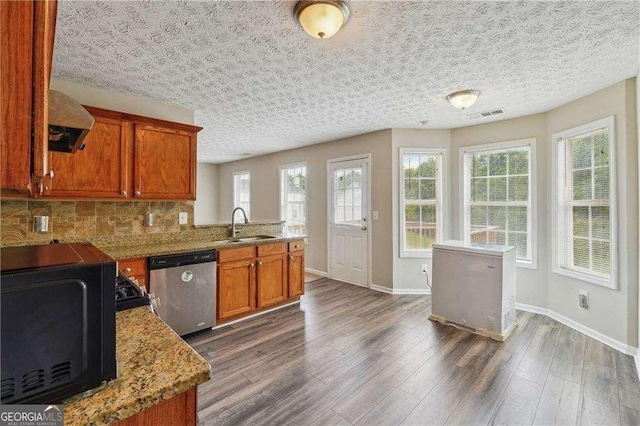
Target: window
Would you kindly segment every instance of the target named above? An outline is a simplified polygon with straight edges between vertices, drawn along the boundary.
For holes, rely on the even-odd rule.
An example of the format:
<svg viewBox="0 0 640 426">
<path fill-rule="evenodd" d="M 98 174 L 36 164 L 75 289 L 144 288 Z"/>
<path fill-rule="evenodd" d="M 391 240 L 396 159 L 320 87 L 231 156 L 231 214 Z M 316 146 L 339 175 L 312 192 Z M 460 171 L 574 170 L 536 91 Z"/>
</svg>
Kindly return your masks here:
<svg viewBox="0 0 640 426">
<path fill-rule="evenodd" d="M 300 163 L 291 165 L 281 166 L 280 171 L 280 195 L 281 203 L 280 212 L 281 220 L 285 220 L 284 232 L 297 235 L 306 235 L 306 200 L 307 188 L 306 163 Z"/>
<path fill-rule="evenodd" d="M 431 254 L 433 244 L 442 240 L 444 226 L 443 203 L 443 169 L 445 150 L 439 149 L 408 149 L 400 148 L 400 199 L 401 217 L 400 244 L 402 257 L 425 257 Z"/>
<path fill-rule="evenodd" d="M 248 218 L 250 217 L 250 172 L 246 171 L 244 172 L 238 172 L 234 173 L 234 207 L 242 207 L 245 211 Z M 244 220 L 240 212 L 236 212 L 236 220 Z"/>
<path fill-rule="evenodd" d="M 535 248 L 535 236 L 532 231 L 535 227 L 534 187 L 535 177 L 535 139 L 515 141 L 464 148 L 462 152 L 463 158 L 463 233 L 465 241 L 486 244 L 508 245 L 516 248 L 517 266 L 536 268 Z"/>
<path fill-rule="evenodd" d="M 554 157 L 557 173 L 555 216 L 557 235 L 555 272 L 616 289 L 615 268 L 615 209 L 614 196 L 615 192 L 614 179 L 614 120 L 612 116 L 598 121 L 554 135 Z"/>
</svg>

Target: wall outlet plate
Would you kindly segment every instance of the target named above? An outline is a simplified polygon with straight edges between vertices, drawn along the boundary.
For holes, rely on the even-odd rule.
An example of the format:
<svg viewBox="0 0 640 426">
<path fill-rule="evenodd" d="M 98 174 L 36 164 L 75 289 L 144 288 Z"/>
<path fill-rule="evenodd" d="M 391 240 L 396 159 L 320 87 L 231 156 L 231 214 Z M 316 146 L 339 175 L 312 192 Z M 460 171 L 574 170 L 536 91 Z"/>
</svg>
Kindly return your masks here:
<svg viewBox="0 0 640 426">
<path fill-rule="evenodd" d="M 588 292 L 586 291 L 580 291 L 579 294 L 579 306 L 585 309 L 588 309 L 589 303 L 589 299 Z"/>
<path fill-rule="evenodd" d="M 179 215 L 179 224 L 182 225 L 186 225 L 188 222 L 188 212 L 180 212 Z"/>
</svg>

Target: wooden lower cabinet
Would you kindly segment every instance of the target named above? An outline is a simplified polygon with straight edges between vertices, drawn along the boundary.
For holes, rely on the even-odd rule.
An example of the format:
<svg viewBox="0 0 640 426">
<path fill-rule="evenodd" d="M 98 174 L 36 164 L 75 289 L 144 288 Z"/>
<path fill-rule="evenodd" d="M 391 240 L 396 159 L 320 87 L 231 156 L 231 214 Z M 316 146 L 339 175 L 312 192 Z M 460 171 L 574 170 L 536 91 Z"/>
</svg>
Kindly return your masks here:
<svg viewBox="0 0 640 426">
<path fill-rule="evenodd" d="M 144 286 L 149 291 L 154 291 L 147 286 L 148 281 L 147 278 L 148 273 L 147 266 L 147 258 L 131 258 L 129 259 L 118 259 L 118 269 L 125 274 L 128 278 L 133 278 L 137 281 L 140 286 Z"/>
<path fill-rule="evenodd" d="M 288 260 L 286 254 L 277 255 L 260 258 L 258 259 L 257 276 L 257 307 L 260 308 L 272 305 L 286 301 L 288 297 Z"/>
<path fill-rule="evenodd" d="M 197 425 L 197 388 L 195 387 L 183 393 L 169 399 L 165 400 L 134 415 L 125 419 L 116 422 L 115 425 L 120 426 L 157 425 Z"/>
<path fill-rule="evenodd" d="M 246 313 L 255 309 L 256 305 L 256 286 L 255 259 L 251 259 L 218 264 L 217 270 L 218 280 L 218 319 L 225 319 Z"/>
<path fill-rule="evenodd" d="M 304 245 L 301 240 L 293 243 L 271 243 L 234 248 L 220 249 L 218 253 L 217 286 L 217 319 L 223 321 L 247 315 L 256 310 L 278 305 L 291 300 L 297 300 L 304 292 Z"/>
<path fill-rule="evenodd" d="M 304 294 L 305 278 L 305 274 L 304 251 L 295 251 L 288 254 L 288 276 L 289 280 L 288 291 L 288 298 L 296 297 Z"/>
</svg>

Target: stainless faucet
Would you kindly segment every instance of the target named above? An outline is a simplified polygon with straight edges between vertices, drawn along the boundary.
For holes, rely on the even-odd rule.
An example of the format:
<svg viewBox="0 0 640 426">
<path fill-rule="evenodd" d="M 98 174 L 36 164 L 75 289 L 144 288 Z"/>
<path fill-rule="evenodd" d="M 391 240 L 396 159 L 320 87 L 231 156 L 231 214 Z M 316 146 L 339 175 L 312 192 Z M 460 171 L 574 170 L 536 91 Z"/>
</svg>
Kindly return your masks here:
<svg viewBox="0 0 640 426">
<path fill-rule="evenodd" d="M 244 223 L 249 225 L 249 221 L 246 214 L 245 210 L 241 207 L 237 207 L 233 210 L 232 214 L 231 227 L 232 239 L 236 239 L 238 234 L 241 232 L 241 229 L 236 229 L 235 216 L 236 211 L 240 210 L 242 213 L 244 217 Z"/>
</svg>

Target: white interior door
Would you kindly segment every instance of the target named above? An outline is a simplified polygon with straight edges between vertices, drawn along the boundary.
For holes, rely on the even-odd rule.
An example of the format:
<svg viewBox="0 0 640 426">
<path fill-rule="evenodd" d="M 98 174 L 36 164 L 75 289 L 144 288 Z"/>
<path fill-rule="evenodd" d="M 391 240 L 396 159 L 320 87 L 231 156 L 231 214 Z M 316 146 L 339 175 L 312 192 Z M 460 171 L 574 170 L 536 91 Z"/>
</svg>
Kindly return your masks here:
<svg viewBox="0 0 640 426">
<path fill-rule="evenodd" d="M 369 202 L 368 198 L 369 190 L 369 161 L 367 157 L 343 161 L 330 161 L 329 170 L 329 250 L 329 277 L 364 286 L 368 286 L 369 276 L 369 225 L 368 220 Z"/>
</svg>

